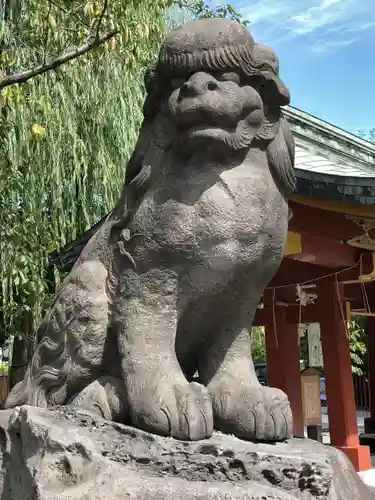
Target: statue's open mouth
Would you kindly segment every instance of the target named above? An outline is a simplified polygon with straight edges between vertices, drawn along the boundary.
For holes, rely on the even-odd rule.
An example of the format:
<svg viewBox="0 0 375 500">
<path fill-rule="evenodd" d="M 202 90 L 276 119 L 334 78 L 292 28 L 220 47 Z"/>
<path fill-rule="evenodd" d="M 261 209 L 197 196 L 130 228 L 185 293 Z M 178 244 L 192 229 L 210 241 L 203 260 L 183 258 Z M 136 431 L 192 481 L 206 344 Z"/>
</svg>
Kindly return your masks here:
<svg viewBox="0 0 375 500">
<path fill-rule="evenodd" d="M 237 130 L 235 128 L 229 129 L 225 127 L 201 122 L 196 124 L 188 125 L 181 127 L 181 131 L 183 136 L 191 138 L 198 137 L 214 137 L 212 136 L 218 137 L 223 135 L 223 133 L 233 133 Z"/>
<path fill-rule="evenodd" d="M 189 99 L 179 104 L 176 108 L 175 117 L 179 125 L 184 128 L 218 128 L 227 130 L 235 127 L 238 122 L 238 116 L 230 116 L 222 110 L 220 106 L 215 106 L 210 103 L 203 103 L 196 99 Z"/>
</svg>

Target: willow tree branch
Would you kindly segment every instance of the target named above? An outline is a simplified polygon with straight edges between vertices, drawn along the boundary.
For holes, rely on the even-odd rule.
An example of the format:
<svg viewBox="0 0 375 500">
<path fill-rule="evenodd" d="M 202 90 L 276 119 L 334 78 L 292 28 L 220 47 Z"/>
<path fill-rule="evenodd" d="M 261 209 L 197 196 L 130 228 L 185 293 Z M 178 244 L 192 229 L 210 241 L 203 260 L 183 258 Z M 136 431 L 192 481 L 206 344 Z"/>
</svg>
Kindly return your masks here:
<svg viewBox="0 0 375 500">
<path fill-rule="evenodd" d="M 88 39 L 87 42 L 80 46 L 73 47 L 60 55 L 41 65 L 32 69 L 15 73 L 1 80 L 0 81 L 0 89 L 16 84 L 23 83 L 34 77 L 54 69 L 88 52 L 94 48 L 102 44 L 119 33 L 119 30 L 112 30 L 99 36 L 95 36 Z"/>
<path fill-rule="evenodd" d="M 44 25 L 45 24 L 44 28 L 45 30 L 45 34 L 43 48 L 43 66 L 46 62 L 46 54 L 49 36 L 49 29 L 48 25 L 49 17 L 51 13 L 52 8 L 52 4 L 50 0 L 49 0 L 48 9 L 47 16 L 46 14 L 45 21 Z"/>
<path fill-rule="evenodd" d="M 100 31 L 101 25 L 105 15 L 108 8 L 108 0 L 104 0 L 104 4 L 97 23 L 97 29 L 96 33 L 98 37 Z"/>
<path fill-rule="evenodd" d="M 80 23 L 88 28 L 90 28 L 90 25 L 83 20 L 80 15 L 73 11 L 69 11 L 60 5 L 54 0 L 50 0 L 50 1 L 55 7 L 69 16 L 70 15 L 74 16 Z"/>
</svg>

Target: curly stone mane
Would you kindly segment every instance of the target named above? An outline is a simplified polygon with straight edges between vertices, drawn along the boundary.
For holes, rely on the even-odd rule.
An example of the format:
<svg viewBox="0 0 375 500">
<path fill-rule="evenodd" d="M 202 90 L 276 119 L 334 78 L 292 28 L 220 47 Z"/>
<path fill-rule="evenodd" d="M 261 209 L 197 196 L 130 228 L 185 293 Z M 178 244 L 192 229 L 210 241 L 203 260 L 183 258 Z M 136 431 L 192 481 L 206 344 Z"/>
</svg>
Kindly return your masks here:
<svg viewBox="0 0 375 500">
<path fill-rule="evenodd" d="M 132 217 L 147 191 L 153 168 L 157 162 L 162 162 L 164 155 L 172 145 L 173 128 L 168 118 L 163 114 L 162 105 L 172 73 L 166 71 L 166 58 L 163 64 L 150 67 L 145 73 L 145 86 L 147 94 L 143 109 L 144 118 L 134 151 L 127 165 L 123 190 L 115 207 L 84 249 L 73 270 L 86 262 L 96 258 L 102 265 L 103 271 L 98 278 L 98 287 L 102 287 L 108 297 L 107 332 L 111 331 L 121 315 L 119 302 L 121 283 L 120 277 L 124 269 L 136 266 L 131 254 L 136 235 L 130 235 L 128 229 Z M 69 397 L 68 378 L 75 357 L 75 376 L 81 378 L 83 387 L 96 378 L 97 374 L 92 366 L 88 366 L 83 353 L 86 348 L 83 341 L 74 336 L 75 345 L 68 339 L 69 333 L 79 319 L 73 316 L 68 322 L 63 310 L 59 309 L 60 294 L 58 294 L 51 309 L 46 316 L 37 334 L 38 345 L 34 356 L 28 367 L 24 380 L 15 386 L 6 403 L 6 408 L 24 404 L 47 406 L 65 404 Z M 199 69 L 205 70 L 234 68 L 242 70 L 250 85 L 255 82 L 264 106 L 265 122 L 250 146 L 266 151 L 269 167 L 275 182 L 282 194 L 286 197 L 294 191 L 296 182 L 294 171 L 294 139 L 288 124 L 282 113 L 280 103 L 272 81 L 267 77 L 268 65 L 249 59 L 245 52 L 238 59 L 235 52 L 224 50 L 208 54 L 197 62 L 187 56 L 172 65 L 172 69 L 180 73 L 182 69 L 191 71 Z M 234 150 L 249 147 L 245 140 L 232 145 Z M 64 325 L 61 330 L 48 327 L 51 320 Z M 100 252 L 103 246 L 109 246 L 109 253 L 104 258 Z M 242 63 L 245 53 L 246 68 Z"/>
<path fill-rule="evenodd" d="M 250 84 L 256 82 L 264 105 L 265 120 L 263 126 L 254 139 L 253 146 L 265 147 L 271 172 L 279 189 L 286 197 L 295 191 L 296 181 L 294 166 L 294 139 L 288 123 L 282 113 L 281 107 L 276 98 L 273 83 L 268 81 L 267 72 L 265 74 L 260 72 L 269 69 L 267 63 L 252 61 L 255 70 L 251 71 L 251 65 L 247 66 L 245 75 Z M 162 115 L 161 108 L 166 89 L 173 74 L 166 72 L 162 73 L 160 68 L 153 64 L 145 73 L 145 87 L 147 93 L 143 109 L 144 117 L 140 137 L 132 157 L 129 162 L 126 170 L 125 187 L 132 185 L 133 195 L 144 193 L 151 171 L 149 166 L 142 168 L 142 157 L 150 147 L 152 142 L 155 147 L 165 151 L 171 146 L 171 142 L 161 144 L 153 133 L 157 128 L 152 126 L 157 121 L 164 129 L 169 127 L 168 119 Z M 217 57 L 213 54 L 194 68 L 193 63 L 188 64 L 188 71 L 196 70 L 229 69 L 238 69 L 243 70 L 243 65 L 237 64 L 235 59 L 226 58 L 231 51 L 227 50 Z M 235 149 L 240 149 L 248 146 L 248 141 L 244 140 L 231 145 Z M 169 137 L 173 134 L 172 130 L 169 134 L 157 133 L 158 137 Z M 182 74 L 180 70 L 175 74 Z"/>
</svg>

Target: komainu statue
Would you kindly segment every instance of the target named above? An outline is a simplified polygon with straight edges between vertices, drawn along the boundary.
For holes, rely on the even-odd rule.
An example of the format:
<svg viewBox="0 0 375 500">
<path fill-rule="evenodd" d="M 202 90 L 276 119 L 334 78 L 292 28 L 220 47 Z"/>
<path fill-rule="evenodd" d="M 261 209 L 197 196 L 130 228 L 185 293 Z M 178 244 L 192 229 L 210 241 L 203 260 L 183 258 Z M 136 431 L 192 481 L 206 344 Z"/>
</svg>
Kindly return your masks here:
<svg viewBox="0 0 375 500">
<path fill-rule="evenodd" d="M 42 407 L 69 405 L 157 434 L 184 440 L 199 440 L 209 437 L 215 429 L 244 439 L 278 441 L 292 435 L 292 415 L 287 397 L 281 390 L 261 386 L 257 381 L 251 355 L 251 333 L 253 317 L 265 287 L 274 275 L 282 259 L 288 224 L 288 196 L 295 186 L 293 137 L 280 109 L 290 101 L 289 92 L 278 76 L 278 58 L 268 46 L 255 43 L 248 31 L 237 22 L 221 19 L 192 20 L 170 33 L 162 44 L 157 62 L 145 74 L 146 95 L 144 118 L 134 152 L 127 165 L 124 184 L 118 203 L 87 244 L 71 272 L 62 285 L 37 334 L 37 347 L 23 380 L 13 388 L 6 402 L 8 408 L 24 404 Z M 197 371 L 199 383 L 193 378 Z"/>
</svg>

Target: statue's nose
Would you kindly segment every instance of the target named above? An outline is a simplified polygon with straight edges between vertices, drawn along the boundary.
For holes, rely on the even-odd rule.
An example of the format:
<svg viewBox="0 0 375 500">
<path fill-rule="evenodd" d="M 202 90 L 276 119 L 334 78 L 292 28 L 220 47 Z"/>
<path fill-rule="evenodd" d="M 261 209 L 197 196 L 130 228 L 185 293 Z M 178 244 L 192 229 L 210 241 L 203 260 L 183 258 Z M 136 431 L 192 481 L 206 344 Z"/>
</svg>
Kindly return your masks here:
<svg viewBox="0 0 375 500">
<path fill-rule="evenodd" d="M 216 90 L 218 86 L 218 82 L 211 76 L 203 73 L 196 73 L 186 82 L 182 86 L 180 90 L 180 97 L 193 97 L 204 94 L 207 91 L 212 91 Z"/>
</svg>

